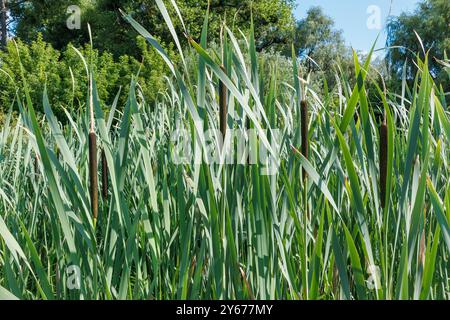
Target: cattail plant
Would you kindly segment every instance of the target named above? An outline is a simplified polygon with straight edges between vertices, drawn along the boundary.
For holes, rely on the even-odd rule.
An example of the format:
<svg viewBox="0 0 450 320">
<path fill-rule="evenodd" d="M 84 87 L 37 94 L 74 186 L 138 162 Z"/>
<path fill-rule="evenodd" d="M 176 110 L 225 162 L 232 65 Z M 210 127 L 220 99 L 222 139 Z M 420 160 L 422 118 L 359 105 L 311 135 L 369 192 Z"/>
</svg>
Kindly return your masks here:
<svg viewBox="0 0 450 320">
<path fill-rule="evenodd" d="M 426 244 L 425 229 L 422 233 L 420 238 L 419 253 L 418 259 L 421 266 L 423 269 L 425 266 L 425 261 L 426 257 L 425 253 L 426 249 Z M 424 212 L 426 212 L 425 209 Z"/>
<path fill-rule="evenodd" d="M 90 189 L 91 207 L 92 211 L 92 215 L 94 219 L 94 224 L 97 220 L 98 214 L 98 175 L 97 152 L 97 145 L 96 136 L 94 128 L 94 112 L 93 107 L 92 84 L 92 74 L 90 77 L 90 119 L 89 142 L 89 167 Z"/>
<path fill-rule="evenodd" d="M 388 131 L 386 123 L 386 116 L 384 116 L 382 123 L 380 127 L 380 137 L 379 156 L 379 160 L 380 182 L 380 189 L 381 205 L 383 209 L 385 208 L 386 188 L 387 167 L 388 147 Z"/>
<path fill-rule="evenodd" d="M 308 137 L 308 125 L 309 121 L 308 116 L 308 108 L 306 100 L 302 100 L 300 104 L 301 140 L 301 152 L 304 157 L 308 159 L 309 144 Z M 306 170 L 303 167 L 302 171 L 302 175 L 304 183 L 303 194 L 303 219 L 304 223 L 303 232 L 303 240 L 305 244 L 307 244 L 308 235 L 307 226 L 309 222 L 308 211 L 308 198 L 307 196 L 308 190 L 306 182 L 307 176 Z M 302 273 L 302 280 L 305 284 L 303 291 L 303 295 L 307 300 L 309 295 L 308 284 L 308 279 L 306 273 Z M 308 249 L 306 245 L 304 247 L 304 254 L 306 258 Z M 305 262 L 302 266 L 303 269 L 306 269 L 306 265 Z"/>
<path fill-rule="evenodd" d="M 258 56 L 252 31 L 248 42 L 224 41 L 222 61 L 230 74 L 235 69 L 238 82 L 231 88 L 214 62 L 221 58 L 209 55 L 215 51 L 207 46 L 207 23 L 210 19 L 206 15 L 202 44 L 191 43 L 199 55 L 197 78 L 190 68 L 175 69 L 179 56 L 174 62 L 163 48 L 130 17 L 136 28 L 164 58 L 174 72 L 152 106 L 145 102 L 146 94 L 132 82 L 126 104 L 120 106 L 120 93 L 111 111 L 106 126 L 103 117 L 97 123 L 94 73 L 87 76 L 87 103 L 77 101 L 76 109 L 66 109 L 71 123 L 62 123 L 47 109 L 46 116 L 38 122 L 30 96 L 13 127 L 0 119 L 0 299 L 106 299 L 110 300 L 225 299 L 297 300 L 336 299 L 448 299 L 450 295 L 448 276 L 449 229 L 447 221 L 449 192 L 448 114 L 440 96 L 450 94 L 445 87 L 436 95 L 427 63 L 418 63 L 416 81 L 399 100 L 397 91 L 378 91 L 386 108 L 385 118 L 372 112 L 378 106 L 365 96 L 364 82 L 355 83 L 350 100 L 346 101 L 340 85 L 309 94 L 306 81 L 297 70 L 298 53 L 294 50 L 292 65 L 295 85 L 276 85 L 293 79 L 284 79 L 285 67 L 271 68 L 279 61 Z M 226 165 L 198 164 L 195 150 L 187 150 L 198 129 L 190 124 L 200 117 L 196 104 L 221 114 L 202 117 L 204 130 L 215 128 L 230 136 L 226 114 L 236 101 L 237 112 L 229 120 L 239 137 L 245 136 L 246 124 L 259 136 L 251 139 L 253 153 L 270 146 L 274 155 L 280 154 L 274 170 L 262 161 L 244 166 L 245 158 Z M 68 262 L 78 269 L 75 273 L 83 275 L 80 291 L 64 287 Z M 373 171 L 374 151 L 380 176 L 374 192 L 368 175 Z M 36 157 L 38 177 L 30 184 L 30 173 L 34 165 L 29 157 Z M 220 72 L 220 79 L 214 76 L 214 88 L 209 91 L 211 70 Z M 351 79 L 343 74 L 335 79 L 347 87 Z M 53 156 L 55 140 L 61 148 L 60 161 Z M 377 125 L 378 141 L 371 141 L 373 122 Z M 167 19 L 165 3 L 177 1 L 157 1 Z M 353 124 L 355 109 L 359 109 L 358 125 Z M 314 133 L 314 153 L 307 132 Z M 109 219 L 102 215 L 105 207 L 111 208 Z M 320 107 L 321 114 L 315 114 L 312 103 Z M 244 71 L 252 69 L 248 83 Z M 248 140 L 237 139 L 245 149 Z M 367 57 L 366 71 L 370 69 L 371 58 Z M 197 100 L 191 90 L 199 87 Z M 396 111 L 392 120 L 388 107 Z M 281 128 L 281 136 L 271 134 Z M 112 159 L 121 160 L 115 168 Z M 388 216 L 387 208 L 396 214 Z"/>
<path fill-rule="evenodd" d="M 227 128 L 227 97 L 228 91 L 227 93 L 227 88 L 223 82 L 219 80 L 219 113 L 220 125 L 220 129 L 222 136 L 224 142 Z M 226 73 L 226 70 L 224 65 L 222 63 L 221 68 L 224 73 Z"/>
<path fill-rule="evenodd" d="M 306 100 L 302 100 L 301 103 L 301 152 L 303 156 L 307 159 L 308 159 L 309 146 L 308 133 L 308 121 L 309 123 L 308 114 L 308 108 Z M 304 168 L 303 171 L 303 179 L 306 179 L 307 175 L 307 174 Z"/>
</svg>

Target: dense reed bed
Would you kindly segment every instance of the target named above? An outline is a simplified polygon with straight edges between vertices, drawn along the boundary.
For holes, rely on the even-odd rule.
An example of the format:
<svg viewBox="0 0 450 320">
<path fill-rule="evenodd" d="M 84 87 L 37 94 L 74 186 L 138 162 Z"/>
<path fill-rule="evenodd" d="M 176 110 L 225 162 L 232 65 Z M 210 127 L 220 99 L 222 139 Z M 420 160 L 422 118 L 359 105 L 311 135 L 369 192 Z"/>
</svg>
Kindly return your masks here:
<svg viewBox="0 0 450 320">
<path fill-rule="evenodd" d="M 95 75 L 86 62 L 87 75 L 92 81 L 86 104 L 79 113 L 68 112 L 65 126 L 55 118 L 45 91 L 42 100 L 45 115 L 36 114 L 25 83 L 16 84 L 23 93 L 11 104 L 20 111 L 14 123 L 12 111 L 0 131 L 0 298 L 48 299 L 450 299 L 450 179 L 449 164 L 450 122 L 445 97 L 449 92 L 435 85 L 427 67 L 428 57 L 418 54 L 416 80 L 400 94 L 379 88 L 366 77 L 370 67 L 371 53 L 363 63 L 355 56 L 356 86 L 352 88 L 344 76 L 337 76 L 338 85 L 324 94 L 314 91 L 294 59 L 292 63 L 292 83 L 277 83 L 277 65 L 263 66 L 257 55 L 252 33 L 246 38 L 225 28 L 219 55 L 208 49 L 208 25 L 205 21 L 200 41 L 178 38 L 162 1 L 157 1 L 179 51 L 180 63 L 173 64 L 155 38 L 129 16 L 124 17 L 162 55 L 169 67 L 168 88 L 155 104 L 148 105 L 135 80 L 130 83 L 126 105 L 104 105 L 96 92 Z M 180 44 L 187 40 L 198 55 L 197 75 L 190 76 Z M 230 141 L 242 142 L 250 146 L 248 153 L 238 157 Z M 375 89 L 382 103 L 374 104 L 368 100 L 368 85 Z M 230 158 L 225 164 L 207 162 L 212 147 L 216 152 L 215 159 Z M 181 159 L 176 151 L 192 150 Z M 235 138 L 222 141 L 220 132 Z M 97 155 L 102 163 L 98 171 Z"/>
</svg>

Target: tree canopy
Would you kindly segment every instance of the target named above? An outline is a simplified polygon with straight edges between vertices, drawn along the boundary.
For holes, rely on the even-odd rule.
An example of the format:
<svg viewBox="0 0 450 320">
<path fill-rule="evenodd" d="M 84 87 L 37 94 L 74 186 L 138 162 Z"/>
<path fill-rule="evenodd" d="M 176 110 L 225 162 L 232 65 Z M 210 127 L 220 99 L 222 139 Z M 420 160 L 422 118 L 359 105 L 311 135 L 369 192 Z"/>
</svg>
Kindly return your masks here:
<svg viewBox="0 0 450 320">
<path fill-rule="evenodd" d="M 345 44 L 342 35 L 342 31 L 334 29 L 334 22 L 331 18 L 324 14 L 322 9 L 319 7 L 313 7 L 308 10 L 307 15 L 304 19 L 298 20 L 296 28 L 296 39 L 295 43 L 298 54 L 301 57 L 309 57 L 307 65 L 309 71 L 315 69 L 314 64 L 311 60 L 315 61 L 320 67 L 326 67 L 327 61 L 340 54 L 345 50 Z"/>
<path fill-rule="evenodd" d="M 317 6 L 309 9 L 305 18 L 297 21 L 296 26 L 294 45 L 297 54 L 300 58 L 307 73 L 313 73 L 316 78 L 325 78 L 330 86 L 335 82 L 335 68 L 337 64 L 348 73 L 353 73 L 351 50 L 346 45 L 342 35 L 342 31 L 336 29 L 333 19 L 323 12 L 322 8 Z"/>
<path fill-rule="evenodd" d="M 401 77 L 405 61 L 409 61 L 414 60 L 417 53 L 421 54 L 423 50 L 417 36 L 418 34 L 426 51 L 430 50 L 430 70 L 433 77 L 440 81 L 448 81 L 448 77 L 441 66 L 438 61 L 444 59 L 444 52 L 450 53 L 450 2 L 447 0 L 427 0 L 420 3 L 417 9 L 414 13 L 410 14 L 403 13 L 399 17 L 391 19 L 388 24 L 388 30 L 387 47 L 395 47 L 390 49 L 387 57 L 390 72 L 397 79 Z M 408 79 L 411 79 L 415 73 L 415 66 L 411 63 L 406 63 L 406 75 Z"/>
<path fill-rule="evenodd" d="M 95 46 L 101 51 L 111 52 L 116 57 L 125 54 L 133 55 L 136 34 L 122 18 L 119 9 L 132 13 L 136 20 L 153 33 L 162 35 L 162 42 L 167 43 L 171 41 L 171 36 L 165 29 L 165 24 L 154 0 L 45 0 L 11 0 L 9 4 L 10 14 L 14 22 L 14 34 L 26 42 L 30 42 L 36 38 L 38 33 L 42 33 L 44 41 L 50 42 L 55 49 L 62 49 L 69 43 L 80 45 L 89 42 L 89 35 L 86 26 L 88 22 L 92 27 Z M 292 12 L 295 0 L 210 0 L 210 11 L 209 36 L 211 40 L 218 39 L 222 23 L 225 19 L 228 25 L 246 32 L 250 25 L 250 17 L 252 12 L 256 27 L 255 34 L 259 50 L 278 44 L 286 44 L 290 42 L 294 25 L 294 18 Z M 208 1 L 186 0 L 177 0 L 177 5 L 182 12 L 190 35 L 195 38 L 199 38 L 204 18 L 208 5 Z M 66 25 L 68 17 L 67 8 L 72 5 L 77 5 L 81 10 L 82 29 L 78 30 L 69 30 Z M 183 31 L 177 18 L 173 21 L 180 35 L 183 36 Z M 175 11 L 172 5 L 167 5 L 167 9 Z M 173 18 L 177 14 L 171 11 Z"/>
</svg>

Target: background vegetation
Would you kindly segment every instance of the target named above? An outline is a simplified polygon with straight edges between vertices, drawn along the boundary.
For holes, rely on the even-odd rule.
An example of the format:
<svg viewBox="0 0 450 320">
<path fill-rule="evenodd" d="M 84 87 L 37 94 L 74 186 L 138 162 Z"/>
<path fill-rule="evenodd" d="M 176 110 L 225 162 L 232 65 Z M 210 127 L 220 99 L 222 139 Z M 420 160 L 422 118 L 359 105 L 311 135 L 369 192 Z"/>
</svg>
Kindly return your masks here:
<svg viewBox="0 0 450 320">
<path fill-rule="evenodd" d="M 290 24 L 295 41 L 290 46 L 277 41 L 264 49 L 258 45 L 268 39 L 260 19 L 242 21 L 242 34 L 232 22 L 225 24 L 209 23 L 218 11 L 204 9 L 202 22 L 186 22 L 196 15 L 189 12 L 188 2 L 151 1 L 162 14 L 157 29 L 145 28 L 145 14 L 123 4 L 130 14 L 114 11 L 133 43 L 124 42 L 124 51 L 111 52 L 78 38 L 60 47 L 46 32 L 8 42 L 2 57 L 3 122 L 0 133 L 0 299 L 439 299 L 450 299 L 450 178 L 449 161 L 450 125 L 445 82 L 450 76 L 450 62 L 446 54 L 419 49 L 399 74 L 397 68 L 382 70 L 372 62 L 373 48 L 366 57 L 345 48 L 333 24 L 319 9 L 311 9 L 306 19 Z M 240 160 L 220 142 L 219 133 L 232 130 L 241 134 L 257 164 L 248 165 L 247 156 Z M 233 154 L 232 164 L 222 165 L 206 162 L 213 149 Z M 180 142 L 205 161 L 174 161 Z M 272 7 L 261 0 L 259 10 L 290 8 L 291 2 L 278 2 Z M 269 164 L 258 151 L 264 149 L 276 156 Z M 330 67 L 326 69 L 311 63 L 307 55 Z M 15 4 L 32 11 L 31 0 Z M 267 175 L 267 165 L 275 166 L 276 170 Z M 215 130 L 213 137 L 205 137 L 206 130 Z M 413 42 L 426 43 L 418 34 Z M 238 14 L 235 6 L 223 9 Z M 440 1 L 426 1 L 432 7 Z"/>
</svg>

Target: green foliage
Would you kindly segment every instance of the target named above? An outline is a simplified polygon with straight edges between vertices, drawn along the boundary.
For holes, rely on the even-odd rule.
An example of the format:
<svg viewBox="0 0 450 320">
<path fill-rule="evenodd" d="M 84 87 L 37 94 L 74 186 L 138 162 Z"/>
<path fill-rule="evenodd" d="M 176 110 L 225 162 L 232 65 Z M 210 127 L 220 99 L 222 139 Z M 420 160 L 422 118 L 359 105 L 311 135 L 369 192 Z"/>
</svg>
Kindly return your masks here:
<svg viewBox="0 0 450 320">
<path fill-rule="evenodd" d="M 442 83 L 443 85 L 448 87 L 450 83 L 449 79 L 446 73 L 439 64 L 438 60 L 443 60 L 445 52 L 450 53 L 450 2 L 447 0 L 425 0 L 418 4 L 418 9 L 412 14 L 403 13 L 397 18 L 391 19 L 388 24 L 388 33 L 387 46 L 396 47 L 388 51 L 389 70 L 393 76 L 393 84 L 402 78 L 405 61 L 408 61 L 405 72 L 407 80 L 414 81 L 415 69 L 414 65 L 408 62 L 415 61 L 415 55 L 418 54 L 423 57 L 424 53 L 416 32 L 421 39 L 425 50 L 429 50 L 430 60 L 430 70 L 431 74 L 438 84 Z"/>
<path fill-rule="evenodd" d="M 167 44 L 172 41 L 169 33 L 164 31 L 164 21 L 154 0 L 97 0 L 52 0 L 48 1 L 34 0 L 23 1 L 11 0 L 9 4 L 12 18 L 16 24 L 16 35 L 27 43 L 34 40 L 38 33 L 42 33 L 45 41 L 49 42 L 57 49 L 62 50 L 69 42 L 79 47 L 89 42 L 89 35 L 86 25 L 90 24 L 94 33 L 94 42 L 99 50 L 111 52 L 116 57 L 126 54 L 138 58 L 133 49 L 135 38 L 134 32 L 123 20 L 119 13 L 119 9 L 131 12 L 136 19 L 154 33 L 160 35 L 162 42 Z M 210 0 L 211 15 L 208 38 L 219 40 L 221 27 L 225 19 L 230 27 L 248 32 L 250 25 L 250 16 L 252 12 L 256 27 L 256 38 L 259 49 L 290 43 L 294 22 L 292 11 L 294 4 L 294 0 Z M 205 12 L 208 6 L 208 1 L 184 0 L 177 0 L 177 4 L 185 17 L 189 32 L 194 38 L 199 39 Z M 78 5 L 81 10 L 82 30 L 69 30 L 66 26 L 66 21 L 69 16 L 66 12 L 69 5 Z M 179 36 L 183 37 L 181 24 L 175 23 Z M 172 6 L 168 6 L 169 13 L 176 14 Z"/>
<path fill-rule="evenodd" d="M 304 19 L 297 21 L 295 36 L 294 47 L 301 61 L 303 72 L 307 74 L 311 73 L 312 80 L 322 82 L 325 78 L 330 88 L 336 84 L 336 74 L 347 74 L 351 79 L 354 74 L 352 55 L 352 51 L 346 46 L 342 35 L 342 31 L 335 29 L 334 22 L 329 16 L 325 15 L 321 7 L 313 7 L 308 10 L 307 15 Z"/>
<path fill-rule="evenodd" d="M 61 64 L 59 63 L 60 57 L 60 53 L 42 40 L 42 36 L 38 36 L 37 40 L 28 45 L 19 40 L 17 42 L 17 50 L 14 42 L 10 41 L 8 43 L 6 52 L 0 52 L 0 67 L 4 72 L 0 73 L 0 100 L 4 112 L 8 109 L 13 100 L 21 82 L 20 63 L 21 61 L 30 89 L 30 93 L 35 101 L 42 101 L 42 94 L 45 83 L 50 83 L 49 90 L 50 94 L 58 101 L 68 102 L 65 98 L 65 94 L 59 90 L 68 86 L 66 82 L 61 76 L 64 71 Z M 19 60 L 18 50 L 21 54 Z"/>
<path fill-rule="evenodd" d="M 342 84 L 322 93 L 314 91 L 309 79 L 298 74 L 296 55 L 291 64 L 291 83 L 278 82 L 277 68 L 256 53 L 252 32 L 244 45 L 226 38 L 219 46 L 225 61 L 213 54 L 204 38 L 200 44 L 190 41 L 198 61 L 196 74 L 174 59 L 166 59 L 171 75 L 168 91 L 151 106 L 145 100 L 138 83 L 131 81 L 127 91 L 128 98 L 121 111 L 103 112 L 95 90 L 85 92 L 95 111 L 95 133 L 107 163 L 110 183 L 107 196 L 100 201 L 97 224 L 92 219 L 87 160 L 87 108 L 70 114 L 74 122 L 61 126 L 44 98 L 46 118 L 39 122 L 26 84 L 21 85 L 27 99 L 19 98 L 26 108 L 13 126 L 8 121 L 0 129 L 0 299 L 372 299 L 448 299 L 450 294 L 448 273 L 450 252 L 450 174 L 449 165 L 450 121 L 428 67 L 430 60 L 417 58 L 417 81 L 402 93 L 376 87 L 386 118 L 386 134 L 380 135 L 373 105 L 367 98 L 372 51 L 362 64 L 354 53 L 355 86 L 346 79 L 338 79 Z M 205 144 L 205 131 L 219 128 L 218 94 L 219 82 L 228 88 L 228 128 L 242 137 L 237 142 L 252 146 L 255 164 L 235 157 L 234 151 L 214 138 Z M 174 158 L 181 145 L 199 152 L 200 159 L 206 160 L 211 151 L 231 153 L 233 162 L 222 165 L 189 159 L 180 163 Z M 307 136 L 311 151 L 307 158 L 299 152 L 297 134 L 301 128 L 300 105 L 302 100 L 307 102 L 309 117 Z M 381 207 L 378 163 L 382 154 L 378 152 L 384 144 L 386 165 L 385 207 Z M 167 52 L 134 20 L 128 15 L 127 20 L 165 57 Z M 265 148 L 273 156 L 271 165 L 278 169 L 268 173 L 266 163 L 255 151 Z M 68 287 L 74 283 L 72 267 L 79 267 L 79 290 Z M 246 134 L 249 126 L 256 134 Z M 412 99 L 404 98 L 407 91 Z M 303 169 L 308 177 L 302 179 Z"/>
<path fill-rule="evenodd" d="M 334 21 L 323 13 L 321 7 L 313 7 L 308 10 L 306 17 L 297 22 L 296 30 L 295 47 L 299 56 L 303 58 L 307 56 L 312 59 L 307 61 L 308 71 L 309 72 L 317 69 L 313 62 L 314 60 L 320 67 L 324 68 L 328 67 L 327 61 L 333 60 L 344 53 L 346 49 L 343 37 L 342 36 L 342 31 L 334 29 Z"/>
<path fill-rule="evenodd" d="M 210 16 L 208 28 L 208 40 L 219 41 L 222 26 L 224 22 L 238 35 L 238 30 L 248 33 L 250 29 L 250 18 L 252 15 L 255 27 L 255 36 L 256 46 L 258 51 L 271 47 L 279 50 L 285 46 L 290 45 L 294 28 L 294 19 L 292 11 L 294 6 L 294 0 L 234 0 L 228 1 L 210 0 Z M 204 18 L 204 14 L 208 7 L 208 1 L 202 1 L 200 5 L 198 1 L 194 0 L 185 0 L 183 1 L 177 1 L 180 11 L 183 12 L 183 18 L 190 34 L 196 39 L 200 39 L 200 35 Z"/>
<path fill-rule="evenodd" d="M 0 52 L 0 67 L 4 72 L 0 72 L 0 99 L 3 112 L 7 111 L 15 97 L 16 91 L 23 97 L 23 91 L 19 85 L 22 81 L 20 70 L 19 56 L 23 66 L 25 78 L 30 88 L 30 96 L 38 111 L 42 111 L 42 93 L 46 85 L 50 101 L 54 108 L 54 112 L 60 117 L 64 116 L 63 108 L 82 107 L 86 101 L 85 93 L 88 85 L 85 66 L 77 53 L 70 44 L 62 53 L 43 40 L 42 36 L 38 34 L 38 38 L 29 45 L 20 40 L 8 43 L 7 52 Z M 153 49 L 149 47 L 143 38 L 138 37 L 137 42 L 140 59 L 138 60 L 131 56 L 123 55 L 116 59 L 108 52 L 100 53 L 98 49 L 91 50 L 90 46 L 86 45 L 80 49 L 81 54 L 92 60 L 94 70 L 96 74 L 97 86 L 100 98 L 104 103 L 111 104 L 120 88 L 128 87 L 132 77 L 139 74 L 138 79 L 146 98 L 150 103 L 155 101 L 157 94 L 165 88 L 163 76 L 167 70 L 161 59 Z M 120 103 L 125 101 L 127 95 L 120 95 Z M 175 59 L 173 51 L 169 46 L 168 50 L 171 57 Z"/>
</svg>

